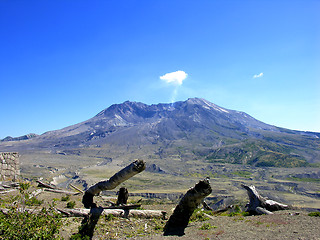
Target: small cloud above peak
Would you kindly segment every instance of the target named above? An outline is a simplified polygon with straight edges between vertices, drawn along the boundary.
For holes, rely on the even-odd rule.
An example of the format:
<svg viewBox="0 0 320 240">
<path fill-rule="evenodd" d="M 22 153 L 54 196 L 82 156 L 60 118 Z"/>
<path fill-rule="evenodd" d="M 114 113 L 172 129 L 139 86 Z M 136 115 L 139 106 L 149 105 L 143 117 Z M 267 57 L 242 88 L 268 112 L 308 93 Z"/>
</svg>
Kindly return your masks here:
<svg viewBox="0 0 320 240">
<path fill-rule="evenodd" d="M 188 74 L 183 71 L 180 70 L 178 71 L 173 72 L 169 73 L 164 74 L 166 75 L 160 76 L 160 79 L 166 82 L 167 83 L 172 83 L 178 85 L 182 85 L 183 81 L 187 78 Z"/>
<path fill-rule="evenodd" d="M 252 77 L 254 78 L 258 78 L 263 77 L 263 76 L 264 75 L 262 71 L 260 74 L 256 74 Z"/>
</svg>

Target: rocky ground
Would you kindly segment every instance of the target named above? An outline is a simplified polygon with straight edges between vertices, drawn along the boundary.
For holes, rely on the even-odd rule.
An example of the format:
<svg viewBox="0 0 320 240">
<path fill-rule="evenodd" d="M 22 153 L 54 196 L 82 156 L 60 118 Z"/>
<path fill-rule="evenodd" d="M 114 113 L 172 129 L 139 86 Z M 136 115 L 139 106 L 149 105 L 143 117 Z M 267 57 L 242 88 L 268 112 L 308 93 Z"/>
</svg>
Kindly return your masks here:
<svg viewBox="0 0 320 240">
<path fill-rule="evenodd" d="M 193 217 L 194 221 L 190 222 L 188 226 L 185 230 L 185 235 L 181 236 L 163 236 L 163 228 L 166 221 L 157 219 L 131 219 L 117 218 L 109 219 L 105 217 L 100 219 L 97 224 L 92 239 L 185 239 L 276 239 L 320 239 L 320 218 L 308 216 L 308 212 L 301 210 L 288 210 L 276 212 L 274 215 L 248 216 L 236 215 L 238 216 L 219 215 L 209 216 L 198 214 L 203 217 Z M 68 237 L 72 234 L 78 233 L 75 225 L 81 226 L 80 219 L 73 220 L 67 219 L 71 223 L 61 231 L 61 236 Z M 167 210 L 171 215 L 171 210 L 175 205 L 171 204 L 161 205 L 153 205 L 145 205 L 144 208 L 158 209 Z"/>
<path fill-rule="evenodd" d="M 163 236 L 163 231 L 166 221 L 165 219 L 126 218 L 109 216 L 101 216 L 95 221 L 91 222 L 89 234 L 92 234 L 92 239 L 282 239 L 320 239 L 320 217 L 308 216 L 309 212 L 305 210 L 297 208 L 292 210 L 279 211 L 272 215 L 250 216 L 244 216 L 241 212 L 245 206 L 240 204 L 240 213 L 235 213 L 235 209 L 219 214 L 212 214 L 212 212 L 199 209 L 195 211 L 183 236 Z M 35 197 L 42 203 L 34 208 L 39 209 L 46 207 L 67 208 L 69 202 L 74 202 L 73 208 L 83 208 L 81 201 L 83 195 L 69 195 L 62 193 L 57 193 L 44 191 Z M 63 223 L 60 229 L 59 237 L 66 239 L 75 238 L 75 236 L 80 236 L 81 229 L 88 227 L 83 217 L 64 217 L 62 220 Z M 169 218 L 170 216 L 178 201 L 179 200 L 158 199 L 142 198 L 141 205 L 141 209 L 165 210 Z M 116 196 L 109 197 L 95 197 L 95 201 L 100 206 L 108 206 L 110 201 L 116 202 Z M 20 192 L 16 190 L 1 194 L 2 207 Z M 34 181 L 27 191 L 30 193 L 40 189 Z M 129 203 L 137 203 L 141 198 L 141 196 L 129 197 Z"/>
<path fill-rule="evenodd" d="M 273 215 L 249 216 L 244 217 L 240 216 L 235 216 L 231 217 L 227 216 L 215 216 L 211 219 L 205 221 L 201 221 L 190 223 L 188 227 L 185 230 L 185 235 L 181 237 L 175 236 L 164 237 L 160 234 L 143 238 L 154 239 L 238 239 L 306 239 L 320 239 L 320 217 L 310 217 L 306 211 L 297 211 L 281 211 L 277 212 Z"/>
</svg>

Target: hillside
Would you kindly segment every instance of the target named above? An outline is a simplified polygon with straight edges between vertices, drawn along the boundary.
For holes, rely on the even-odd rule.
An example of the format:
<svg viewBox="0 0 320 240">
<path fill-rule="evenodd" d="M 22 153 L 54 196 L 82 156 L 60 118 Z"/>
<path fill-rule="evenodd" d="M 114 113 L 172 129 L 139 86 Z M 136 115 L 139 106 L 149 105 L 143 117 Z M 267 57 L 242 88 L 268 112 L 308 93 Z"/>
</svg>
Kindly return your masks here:
<svg viewBox="0 0 320 240">
<path fill-rule="evenodd" d="M 0 151 L 20 152 L 21 173 L 25 178 L 34 179 L 41 177 L 63 188 L 67 188 L 71 183 L 83 190 L 101 180 L 106 179 L 137 158 L 142 159 L 146 162 L 147 168 L 143 173 L 128 180 L 124 184 L 133 195 L 144 197 L 176 199 L 196 182 L 205 177 L 211 177 L 213 185 L 212 201 L 225 201 L 242 199 L 246 196 L 240 184 L 252 184 L 263 190 L 265 195 L 277 201 L 309 208 L 318 208 L 320 200 L 319 187 L 320 133 L 294 131 L 269 125 L 257 120 L 245 113 L 220 107 L 203 99 L 195 98 L 172 104 L 163 104 L 149 105 L 128 101 L 121 104 L 115 104 L 102 111 L 92 118 L 80 123 L 58 130 L 47 132 L 38 136 L 32 135 L 32 138 L 12 138 L 0 142 Z"/>
<path fill-rule="evenodd" d="M 257 120 L 245 113 L 220 107 L 204 99 L 192 98 L 185 101 L 168 104 L 147 105 L 142 103 L 127 101 L 121 104 L 115 104 L 102 111 L 92 118 L 86 121 L 58 130 L 47 132 L 41 135 L 29 135 L 33 137 L 4 138 L 0 143 L 0 151 L 17 151 L 24 154 L 43 152 L 54 154 L 82 156 L 131 159 L 136 158 L 150 159 L 152 163 L 169 168 L 168 160 L 179 159 L 184 162 L 191 161 L 195 159 L 210 163 L 219 162 L 246 164 L 258 166 L 297 167 L 320 162 L 320 133 L 295 131 L 272 126 Z"/>
</svg>

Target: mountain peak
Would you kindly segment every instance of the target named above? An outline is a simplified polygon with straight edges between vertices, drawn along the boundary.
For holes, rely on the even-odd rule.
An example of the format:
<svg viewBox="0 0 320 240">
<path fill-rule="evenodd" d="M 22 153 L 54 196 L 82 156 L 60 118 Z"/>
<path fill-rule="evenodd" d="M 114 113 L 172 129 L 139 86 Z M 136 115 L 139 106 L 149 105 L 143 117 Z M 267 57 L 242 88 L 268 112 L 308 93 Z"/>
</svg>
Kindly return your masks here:
<svg viewBox="0 0 320 240">
<path fill-rule="evenodd" d="M 9 143 L 0 140 L 0 150 L 16 151 L 33 149 L 49 149 L 54 152 L 69 149 L 82 149 L 82 151 L 98 148 L 108 149 L 104 151 L 109 156 L 109 150 L 117 154 L 118 149 L 123 148 L 123 154 L 132 149 L 138 155 L 150 156 L 161 159 L 169 156 L 176 156 L 176 149 L 186 149 L 182 155 L 187 159 L 191 159 L 206 156 L 206 159 L 223 159 L 225 154 L 232 156 L 242 154 L 245 160 L 248 155 L 255 159 L 251 152 L 252 141 L 257 145 L 267 140 L 272 142 L 271 150 L 264 153 L 268 156 L 276 150 L 304 154 L 309 151 L 315 152 L 305 157 L 313 161 L 319 156 L 320 150 L 306 150 L 293 149 L 289 151 L 287 147 L 297 146 L 302 148 L 301 139 L 305 142 L 309 142 L 313 147 L 319 142 L 319 138 L 313 138 L 303 135 L 299 132 L 282 129 L 269 125 L 257 120 L 245 113 L 223 108 L 202 98 L 190 98 L 185 101 L 180 101 L 173 104 L 167 103 L 149 105 L 139 102 L 126 101 L 120 104 L 114 104 L 102 111 L 94 117 L 83 122 L 58 130 L 45 133 L 38 137 L 34 137 L 26 141 L 13 141 Z M 279 144 L 283 144 L 283 148 L 278 148 Z M 287 140 L 290 134 L 290 142 Z M 7 141 L 13 139 L 8 137 Z M 293 159 L 292 155 L 287 156 Z M 225 149 L 219 152 L 221 148 Z M 29 138 L 33 136 L 25 136 Z"/>
<path fill-rule="evenodd" d="M 206 100 L 207 99 L 199 98 L 189 98 L 186 102 L 186 103 L 191 104 L 199 105 L 208 110 L 214 110 L 222 113 L 229 113 L 229 110 L 228 110 L 217 105 Z"/>
</svg>

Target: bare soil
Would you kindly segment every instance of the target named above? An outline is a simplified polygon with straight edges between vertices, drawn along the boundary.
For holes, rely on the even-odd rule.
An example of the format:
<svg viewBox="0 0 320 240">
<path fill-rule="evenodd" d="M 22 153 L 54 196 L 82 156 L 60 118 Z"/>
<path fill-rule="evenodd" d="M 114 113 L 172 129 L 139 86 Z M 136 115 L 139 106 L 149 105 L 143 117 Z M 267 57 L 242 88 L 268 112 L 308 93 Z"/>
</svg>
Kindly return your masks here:
<svg viewBox="0 0 320 240">
<path fill-rule="evenodd" d="M 196 211 L 203 217 L 194 221 L 190 221 L 183 236 L 163 236 L 163 231 L 166 221 L 162 219 L 120 218 L 109 216 L 100 216 L 92 227 L 92 239 L 194 239 L 271 239 L 275 240 L 294 239 L 320 239 L 320 217 L 314 217 L 308 216 L 308 212 L 300 209 L 275 212 L 273 215 L 250 216 L 239 216 L 206 215 L 200 210 Z M 82 195 L 70 196 L 66 202 L 62 200 L 65 194 L 48 192 L 44 191 L 36 198 L 43 201 L 41 205 L 35 208 L 47 207 L 53 205 L 59 208 L 66 208 L 68 202 L 72 201 L 76 202 L 74 208 L 83 208 L 81 201 Z M 79 229 L 84 226 L 84 217 L 70 217 L 63 219 L 63 225 L 60 230 L 59 236 L 64 239 L 69 239 L 74 235 L 79 233 Z M 148 209 L 163 210 L 167 212 L 169 218 L 177 202 L 167 200 L 153 199 L 142 199 L 142 209 Z M 99 206 L 106 206 L 110 200 L 116 202 L 116 195 L 114 198 L 98 197 L 94 197 Z M 12 198 L 18 191 L 7 194 L 2 194 L 0 198 Z M 128 199 L 130 203 L 136 203 L 141 197 L 133 197 Z M 33 184 L 29 191 L 31 192 L 39 188 Z"/>
<path fill-rule="evenodd" d="M 269 239 L 278 240 L 291 239 L 298 239 L 303 240 L 316 239 L 320 239 L 320 218 L 308 216 L 308 212 L 303 210 L 287 210 L 275 212 L 273 215 L 247 216 L 210 216 L 196 221 L 190 222 L 183 236 L 163 236 L 163 228 L 167 220 L 155 219 L 141 219 L 133 218 L 129 219 L 121 218 L 115 218 L 109 219 L 105 217 L 100 218 L 94 229 L 93 239 L 189 239 Z M 76 219 L 66 219 L 67 223 L 61 232 L 61 236 L 68 238 L 73 234 L 77 233 L 77 228 L 82 225 L 79 218 Z M 159 209 L 167 211 L 170 216 L 176 204 L 152 204 L 141 206 L 145 209 Z"/>
<path fill-rule="evenodd" d="M 236 216 L 232 217 L 226 216 L 217 216 L 204 222 L 198 222 L 190 223 L 188 227 L 185 230 L 185 235 L 181 237 L 175 236 L 163 237 L 165 236 L 157 235 L 141 238 L 142 239 L 219 239 L 271 239 L 275 240 L 277 239 L 281 240 L 286 239 L 320 239 L 320 218 L 307 216 L 307 212 L 301 211 L 281 211 L 271 215 L 252 216 L 242 217 Z M 201 230 L 201 227 L 205 224 L 210 224 L 213 228 L 206 230 Z"/>
</svg>

